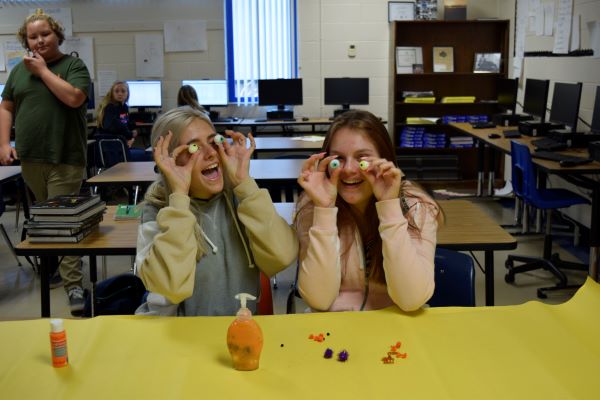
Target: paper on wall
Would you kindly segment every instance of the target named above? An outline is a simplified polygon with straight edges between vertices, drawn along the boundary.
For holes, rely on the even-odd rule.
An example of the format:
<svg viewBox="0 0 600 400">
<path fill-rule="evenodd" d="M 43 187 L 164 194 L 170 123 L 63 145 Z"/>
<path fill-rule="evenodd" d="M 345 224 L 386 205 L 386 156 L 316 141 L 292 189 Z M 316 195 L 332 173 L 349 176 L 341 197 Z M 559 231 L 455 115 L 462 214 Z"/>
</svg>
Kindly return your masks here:
<svg viewBox="0 0 600 400">
<path fill-rule="evenodd" d="M 556 30 L 554 38 L 554 45 L 553 52 L 557 54 L 565 54 L 569 52 L 570 37 L 571 29 L 573 5 L 573 0 L 559 0 L 558 6 L 556 26 Z"/>
<path fill-rule="evenodd" d="M 164 60 L 163 37 L 161 34 L 135 34 L 135 41 L 136 67 L 136 73 L 137 77 L 164 77 Z"/>
<path fill-rule="evenodd" d="M 592 57 L 595 58 L 600 58 L 600 21 L 588 21 L 587 24 L 590 40 L 589 38 L 590 47 L 594 53 Z"/>
<path fill-rule="evenodd" d="M 0 72 L 2 72 L 6 71 L 6 67 L 5 60 L 4 51 L 0 51 Z M 0 50 L 4 50 L 2 49 L 0 49 Z"/>
<path fill-rule="evenodd" d="M 83 60 L 87 67 L 93 81 L 95 75 L 93 51 L 93 37 L 67 37 L 60 47 L 61 52 L 65 54 L 69 54 L 77 57 Z"/>
<path fill-rule="evenodd" d="M 22 46 L 20 42 L 16 40 L 9 40 L 4 43 L 5 60 L 8 73 L 19 63 L 20 63 L 27 52 Z"/>
<path fill-rule="evenodd" d="M 571 33 L 570 50 L 580 49 L 580 15 L 578 14 L 573 16 Z"/>
<path fill-rule="evenodd" d="M 552 36 L 553 32 L 554 20 L 554 3 L 545 3 L 543 8 L 544 10 L 544 36 Z"/>
<path fill-rule="evenodd" d="M 98 93 L 100 97 L 105 96 L 109 91 L 112 85 L 117 79 L 117 72 L 113 70 L 98 70 L 98 80 L 97 78 L 98 86 Z"/>
<path fill-rule="evenodd" d="M 175 21 L 167 21 L 164 23 L 165 45 L 165 52 L 207 51 L 207 34 L 206 21 L 202 20 L 177 20 Z"/>
</svg>

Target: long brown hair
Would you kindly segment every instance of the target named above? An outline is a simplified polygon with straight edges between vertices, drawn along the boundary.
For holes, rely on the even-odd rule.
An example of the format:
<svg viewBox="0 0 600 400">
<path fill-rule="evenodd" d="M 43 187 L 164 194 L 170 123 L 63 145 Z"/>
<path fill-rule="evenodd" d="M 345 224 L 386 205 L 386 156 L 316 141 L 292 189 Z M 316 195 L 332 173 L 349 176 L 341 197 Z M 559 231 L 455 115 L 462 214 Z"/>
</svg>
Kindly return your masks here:
<svg viewBox="0 0 600 400">
<path fill-rule="evenodd" d="M 184 85 L 179 89 L 177 97 L 177 103 L 178 107 L 185 106 L 189 106 L 202 112 L 206 112 L 205 108 L 199 104 L 196 90 L 190 85 Z"/>
<path fill-rule="evenodd" d="M 375 206 L 376 200 L 375 196 L 371 196 L 364 215 L 360 215 L 338 195 L 336 201 L 336 207 L 338 208 L 337 225 L 342 247 L 341 258 L 345 264 L 357 232 L 360 236 L 365 247 L 365 256 L 367 249 L 369 254 L 369 263 L 365 267 L 372 279 L 378 282 L 385 283 L 385 275 L 383 267 L 382 241 L 378 231 L 379 221 Z M 321 151 L 329 154 L 332 141 L 336 133 L 343 128 L 347 128 L 364 133 L 373 143 L 380 157 L 397 164 L 394 148 L 389 134 L 381 120 L 369 112 L 360 110 L 346 112 L 337 117 L 331 125 L 324 140 Z M 305 194 L 302 194 L 298 202 L 298 211 L 295 222 L 297 230 L 300 235 L 305 234 L 312 223 L 314 205 Z M 399 196 L 404 214 L 408 222 L 409 230 L 418 235 L 420 231 L 406 205 L 405 197 L 414 197 L 410 193 L 420 189 L 413 184 L 403 179 L 401 184 Z M 307 249 L 301 248 L 301 253 Z M 410 186 L 411 190 L 405 190 Z"/>
</svg>

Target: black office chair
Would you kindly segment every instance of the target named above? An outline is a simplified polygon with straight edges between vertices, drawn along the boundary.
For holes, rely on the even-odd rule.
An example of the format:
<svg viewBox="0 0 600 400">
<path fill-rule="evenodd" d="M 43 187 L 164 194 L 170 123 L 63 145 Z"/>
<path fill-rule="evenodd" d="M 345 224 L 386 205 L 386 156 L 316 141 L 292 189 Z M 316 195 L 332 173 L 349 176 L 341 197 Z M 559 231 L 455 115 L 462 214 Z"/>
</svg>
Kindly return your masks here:
<svg viewBox="0 0 600 400">
<path fill-rule="evenodd" d="M 462 306 L 475 307 L 475 273 L 473 259 L 468 255 L 452 250 L 437 248 L 434 261 L 435 265 L 435 289 L 433 294 L 428 303 L 431 307 L 456 306 Z"/>
<path fill-rule="evenodd" d="M 121 162 L 126 162 L 130 161 L 127 145 L 123 138 L 115 135 L 105 134 L 95 134 L 96 144 L 96 159 L 98 163 L 96 166 L 98 173 L 115 165 Z M 137 205 L 137 200 L 139 196 L 140 187 L 136 184 L 133 188 L 133 196 L 131 196 L 131 192 L 129 192 L 130 202 Z"/>
<path fill-rule="evenodd" d="M 505 263 L 508 270 L 504 280 L 508 283 L 513 283 L 515 279 L 515 274 L 540 269 L 549 270 L 559 281 L 557 285 L 550 287 L 539 288 L 536 295 L 540 298 L 547 298 L 546 292 L 569 288 L 576 288 L 580 285 L 568 285 L 567 278 L 562 269 L 583 270 L 587 271 L 589 267 L 585 264 L 568 262 L 560 259 L 558 254 L 552 254 L 552 210 L 564 208 L 579 204 L 589 204 L 588 200 L 566 189 L 541 189 L 537 187 L 537 175 L 528 146 L 512 140 L 511 145 L 511 154 L 513 174 L 513 178 L 522 181 L 524 206 L 528 204 L 546 212 L 546 221 L 543 253 L 543 257 L 534 257 L 514 255 L 509 255 Z M 520 262 L 525 263 L 515 267 L 514 262 Z"/>
</svg>

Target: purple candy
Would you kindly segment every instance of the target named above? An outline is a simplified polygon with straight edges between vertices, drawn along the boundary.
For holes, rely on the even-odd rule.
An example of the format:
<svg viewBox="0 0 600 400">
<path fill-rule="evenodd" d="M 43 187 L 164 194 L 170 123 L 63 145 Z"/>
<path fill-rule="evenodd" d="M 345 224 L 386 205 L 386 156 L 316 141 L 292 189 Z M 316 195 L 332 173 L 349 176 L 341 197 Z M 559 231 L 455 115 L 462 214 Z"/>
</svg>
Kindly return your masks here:
<svg viewBox="0 0 600 400">
<path fill-rule="evenodd" d="M 324 353 L 324 359 L 325 357 L 327 359 L 332 358 L 333 354 L 333 350 L 329 348 L 327 348 Z"/>
<path fill-rule="evenodd" d="M 338 353 L 338 361 L 343 362 L 347 361 L 349 355 L 347 351 L 345 350 L 343 350 Z"/>
</svg>

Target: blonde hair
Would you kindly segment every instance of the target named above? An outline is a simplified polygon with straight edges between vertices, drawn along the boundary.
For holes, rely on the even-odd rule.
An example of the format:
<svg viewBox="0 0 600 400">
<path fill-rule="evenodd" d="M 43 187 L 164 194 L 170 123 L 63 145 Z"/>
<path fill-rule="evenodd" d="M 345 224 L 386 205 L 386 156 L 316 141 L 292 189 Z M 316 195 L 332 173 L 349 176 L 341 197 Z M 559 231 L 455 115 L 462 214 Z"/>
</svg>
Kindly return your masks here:
<svg viewBox="0 0 600 400">
<path fill-rule="evenodd" d="M 127 102 L 129 98 L 129 87 L 126 81 L 116 80 L 111 86 L 109 90 L 102 100 L 98 107 L 97 114 L 97 125 L 99 128 L 103 128 L 103 120 L 105 112 L 106 107 L 110 104 L 116 104 L 118 103 L 114 96 L 113 92 L 115 87 L 119 85 L 124 85 L 127 89 L 127 97 L 124 102 Z"/>
<path fill-rule="evenodd" d="M 183 106 L 168 111 L 159 117 L 154 123 L 151 134 L 151 145 L 155 146 L 161 136 L 164 137 L 171 131 L 173 135 L 169 145 L 168 152 L 172 153 L 174 148 L 178 146 L 181 137 L 186 129 L 194 120 L 198 119 L 209 125 L 214 132 L 215 128 L 209 118 L 202 112 L 189 106 Z M 149 187 L 146 193 L 145 200 L 159 208 L 166 206 L 171 191 L 165 181 L 161 174 L 160 178 Z"/>
<path fill-rule="evenodd" d="M 49 25 L 52 31 L 55 33 L 59 40 L 59 46 L 63 43 L 65 39 L 64 30 L 62 26 L 52 17 L 44 12 L 42 8 L 38 8 L 35 12 L 27 17 L 17 32 L 17 37 L 20 42 L 24 48 L 30 50 L 27 39 L 27 25 L 33 22 L 38 21 L 46 21 Z"/>
</svg>

